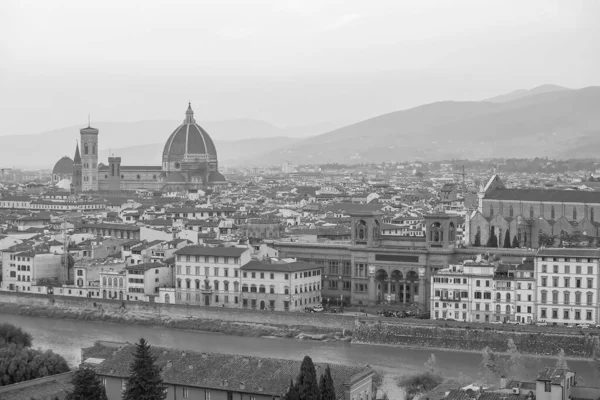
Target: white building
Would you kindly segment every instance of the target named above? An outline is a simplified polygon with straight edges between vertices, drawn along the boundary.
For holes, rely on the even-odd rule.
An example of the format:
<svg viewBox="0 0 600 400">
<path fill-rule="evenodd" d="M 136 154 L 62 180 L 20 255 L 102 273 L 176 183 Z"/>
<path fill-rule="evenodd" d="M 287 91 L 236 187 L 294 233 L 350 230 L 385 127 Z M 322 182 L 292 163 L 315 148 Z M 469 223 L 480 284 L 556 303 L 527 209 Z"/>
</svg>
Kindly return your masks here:
<svg viewBox="0 0 600 400">
<path fill-rule="evenodd" d="M 295 311 L 302 310 L 306 307 L 321 304 L 322 299 L 321 295 L 322 267 L 312 263 L 302 262 L 273 262 L 251 261 L 241 267 L 242 275 L 241 283 L 242 291 L 241 296 L 242 308 L 283 311 Z"/>
<path fill-rule="evenodd" d="M 537 285 L 536 302 L 536 317 L 538 321 L 544 320 L 550 324 L 556 324 L 567 325 L 580 323 L 597 324 L 599 320 L 598 315 L 598 285 L 600 250 L 594 249 L 554 248 L 541 248 L 535 256 L 535 276 Z"/>
<path fill-rule="evenodd" d="M 18 246 L 2 250 L 2 279 L 1 286 L 2 290 L 31 292 L 32 285 L 36 285 L 45 280 L 49 280 L 58 281 L 62 276 L 63 269 L 60 255 L 38 252 L 34 250 L 24 250 Z"/>
<path fill-rule="evenodd" d="M 526 262 L 516 266 L 508 272 L 513 274 L 516 285 L 515 320 L 521 323 L 532 323 L 535 319 L 535 303 L 536 293 L 535 270 L 533 262 Z"/>
<path fill-rule="evenodd" d="M 156 263 L 141 263 L 143 264 L 128 265 L 125 267 L 126 275 L 127 300 L 154 301 L 150 299 L 159 295 L 159 288 L 165 288 L 172 285 L 172 267 L 167 265 Z"/>
<path fill-rule="evenodd" d="M 209 247 L 197 245 L 191 245 L 178 250 L 174 253 L 176 257 L 175 288 L 176 303 L 200 304 L 206 306 L 231 307 L 241 307 L 240 297 L 241 281 L 240 267 L 251 261 L 251 250 L 246 247 Z M 170 297 L 166 295 L 160 299 L 167 303 L 172 303 Z"/>
</svg>

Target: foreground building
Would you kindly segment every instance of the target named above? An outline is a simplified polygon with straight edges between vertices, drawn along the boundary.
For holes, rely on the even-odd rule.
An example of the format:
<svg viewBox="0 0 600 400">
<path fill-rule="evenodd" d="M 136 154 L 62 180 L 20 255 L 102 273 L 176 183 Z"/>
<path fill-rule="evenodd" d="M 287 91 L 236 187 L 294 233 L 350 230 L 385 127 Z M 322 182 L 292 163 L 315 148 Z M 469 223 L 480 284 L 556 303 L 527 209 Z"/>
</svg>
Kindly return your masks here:
<svg viewBox="0 0 600 400">
<path fill-rule="evenodd" d="M 184 399 L 271 400 L 280 398 L 286 392 L 291 380 L 295 380 L 300 372 L 301 361 L 193 351 L 156 347 L 152 347 L 157 364 L 162 370 L 162 379 L 166 383 L 167 400 Z M 129 375 L 130 366 L 134 358 L 135 346 L 130 344 L 108 343 L 99 342 L 93 347 L 82 350 L 83 363 L 90 359 L 97 364 L 96 371 L 104 384 L 108 400 L 116 400 L 121 398 L 125 382 Z M 344 400 L 372 400 L 372 383 L 374 372 L 369 366 L 353 366 L 330 364 L 331 373 L 337 397 Z M 317 378 L 324 372 L 326 365 L 316 363 Z"/>
</svg>

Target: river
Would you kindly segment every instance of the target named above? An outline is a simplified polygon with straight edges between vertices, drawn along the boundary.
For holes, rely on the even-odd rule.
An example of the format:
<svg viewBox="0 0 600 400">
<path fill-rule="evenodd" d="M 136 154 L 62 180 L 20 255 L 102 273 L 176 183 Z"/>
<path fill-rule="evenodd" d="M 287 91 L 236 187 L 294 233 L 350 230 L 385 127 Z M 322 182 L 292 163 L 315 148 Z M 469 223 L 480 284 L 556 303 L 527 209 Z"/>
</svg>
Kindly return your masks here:
<svg viewBox="0 0 600 400">
<path fill-rule="evenodd" d="M 482 356 L 478 353 L 474 353 L 445 350 L 416 349 L 354 344 L 343 342 L 325 342 L 233 336 L 168 328 L 86 321 L 55 319 L 15 315 L 0 314 L 0 322 L 7 322 L 22 328 L 33 336 L 34 348 L 51 349 L 66 358 L 70 365 L 77 365 L 80 361 L 80 348 L 91 346 L 97 340 L 124 342 L 135 342 L 142 336 L 152 345 L 192 350 L 301 360 L 307 354 L 316 362 L 347 364 L 367 364 L 389 375 L 398 376 L 421 370 L 431 353 L 435 354 L 439 368 L 447 376 L 457 376 L 459 372 L 471 377 L 477 377 Z M 592 382 L 595 377 L 589 362 L 580 360 L 572 360 L 567 363 L 586 382 Z M 532 363 L 538 368 L 553 364 L 555 360 L 547 358 L 536 358 Z"/>
</svg>

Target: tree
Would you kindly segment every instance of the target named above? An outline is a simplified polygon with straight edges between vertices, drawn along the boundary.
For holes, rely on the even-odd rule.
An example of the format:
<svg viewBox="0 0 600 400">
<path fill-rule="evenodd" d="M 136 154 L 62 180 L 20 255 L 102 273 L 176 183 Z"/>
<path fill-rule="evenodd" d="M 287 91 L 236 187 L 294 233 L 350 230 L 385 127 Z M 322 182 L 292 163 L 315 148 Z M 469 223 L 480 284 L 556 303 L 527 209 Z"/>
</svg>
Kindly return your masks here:
<svg viewBox="0 0 600 400">
<path fill-rule="evenodd" d="M 435 355 L 433 352 L 425 363 L 424 366 L 427 371 L 433 374 L 437 374 L 437 363 Z"/>
<path fill-rule="evenodd" d="M 498 247 L 498 240 L 494 232 L 489 238 L 487 243 L 486 246 L 487 247 Z"/>
<path fill-rule="evenodd" d="M 513 248 L 519 248 L 520 246 L 519 241 L 518 241 L 516 236 L 513 236 L 512 247 Z"/>
<path fill-rule="evenodd" d="M 486 346 L 483 350 L 482 356 L 482 360 L 480 364 L 480 377 L 484 382 L 489 383 L 497 381 L 498 373 L 497 356 L 490 348 Z"/>
<path fill-rule="evenodd" d="M 7 385 L 52 375 L 63 373 L 69 371 L 68 365 L 64 358 L 50 350 L 44 351 L 29 348 L 14 344 L 11 344 L 0 347 L 0 386 Z"/>
<path fill-rule="evenodd" d="M 504 241 L 504 243 L 503 247 L 506 248 L 511 248 L 510 233 L 510 231 L 508 230 L 506 230 Z"/>
<path fill-rule="evenodd" d="M 30 334 L 24 331 L 19 327 L 6 323 L 2 323 L 0 326 L 0 346 L 8 344 L 13 344 L 18 345 L 24 347 L 31 347 L 32 343 L 32 338 Z"/>
<path fill-rule="evenodd" d="M 429 391 L 435 387 L 442 383 L 443 379 L 440 375 L 429 373 L 431 372 L 425 372 L 409 376 L 402 379 L 398 382 L 400 386 L 403 386 L 406 392 L 406 400 L 413 400 L 417 396 L 421 394 Z"/>
<path fill-rule="evenodd" d="M 504 372 L 508 377 L 512 377 L 516 378 L 521 376 L 524 371 L 524 360 L 522 354 L 518 350 L 512 338 L 508 339 L 507 347 L 508 359 L 506 359 L 505 365 Z"/>
<path fill-rule="evenodd" d="M 477 232 L 474 239 L 474 247 L 480 247 L 481 245 L 481 236 L 480 232 Z"/>
<path fill-rule="evenodd" d="M 125 389 L 123 393 L 123 400 L 165 400 L 167 395 L 161 376 L 161 371 L 159 367 L 155 365 L 156 357 L 152 355 L 150 346 L 145 339 L 141 338 L 135 349 L 134 359 L 130 366 L 130 375 L 126 383 Z"/>
<path fill-rule="evenodd" d="M 291 380 L 290 385 L 283 399 L 284 400 L 300 400 L 300 399 L 297 386 L 294 384 L 293 380 Z"/>
<path fill-rule="evenodd" d="M 569 368 L 565 359 L 565 353 L 563 349 L 561 348 L 558 353 L 557 358 L 558 356 L 557 361 L 555 367 L 561 369 L 569 369 Z"/>
<path fill-rule="evenodd" d="M 301 370 L 299 376 L 297 380 L 297 386 L 299 398 L 303 400 L 320 400 L 320 395 L 316 372 L 314 365 L 311 358 L 309 356 L 305 356 L 301 365 Z"/>
<path fill-rule="evenodd" d="M 87 368 L 82 368 L 75 373 L 72 380 L 72 384 L 74 388 L 72 392 L 67 395 L 67 400 L 107 400 L 107 398 L 104 387 L 101 380 L 93 369 Z"/>
<path fill-rule="evenodd" d="M 320 390 L 321 400 L 337 400 L 335 390 L 333 379 L 332 379 L 329 365 L 326 366 L 325 372 L 321 375 L 319 388 Z"/>
</svg>

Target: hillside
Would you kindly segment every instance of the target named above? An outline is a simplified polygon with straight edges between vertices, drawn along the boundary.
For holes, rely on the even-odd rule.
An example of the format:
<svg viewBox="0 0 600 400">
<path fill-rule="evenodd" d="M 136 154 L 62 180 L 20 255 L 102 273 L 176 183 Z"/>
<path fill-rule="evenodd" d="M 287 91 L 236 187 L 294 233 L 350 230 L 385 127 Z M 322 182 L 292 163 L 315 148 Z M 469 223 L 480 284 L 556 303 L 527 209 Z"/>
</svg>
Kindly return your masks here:
<svg viewBox="0 0 600 400">
<path fill-rule="evenodd" d="M 261 155 L 277 149 L 291 144 L 299 139 L 284 137 L 276 137 L 272 138 L 260 138 L 224 141 L 215 140 L 215 145 L 217 149 L 220 164 L 234 166 L 248 163 L 250 159 L 260 158 Z M 99 154 L 99 160 L 106 160 L 110 154 L 121 157 L 123 165 L 161 165 L 164 142 L 144 145 L 134 146 L 108 150 L 109 149 L 101 150 Z"/>
<path fill-rule="evenodd" d="M 510 102 L 516 100 L 534 95 L 555 92 L 567 91 L 572 89 L 555 85 L 547 84 L 546 85 L 542 85 L 532 89 L 521 89 L 505 94 L 497 96 L 484 100 L 488 102 L 497 102 L 501 103 Z"/>
<path fill-rule="evenodd" d="M 0 136 L 0 167 L 52 168 L 59 158 L 66 155 L 72 158 L 75 150 L 75 143 L 79 138 L 79 129 L 83 126 L 73 126 L 37 134 Z M 156 164 L 162 153 L 162 147 L 170 134 L 182 121 L 144 121 L 127 123 L 103 122 L 91 124 L 100 130 L 100 142 L 101 158 L 116 150 L 112 149 L 130 148 L 127 153 L 142 165 Z M 217 143 L 217 147 L 221 156 L 232 159 L 240 158 L 235 145 L 223 144 L 227 148 L 221 149 L 219 142 L 235 141 L 250 138 L 259 138 L 260 146 L 271 151 L 282 143 L 281 137 L 305 138 L 309 135 L 319 134 L 332 128 L 332 124 L 323 124 L 285 128 L 279 128 L 263 121 L 247 119 L 236 119 L 232 120 L 198 122 Z M 265 138 L 276 138 L 273 145 L 265 143 Z M 260 149 L 249 142 L 250 153 Z M 158 153 L 152 153 L 153 143 L 158 143 Z M 140 146 L 139 154 L 131 148 Z M 124 158 L 124 162 L 132 164 Z"/>
<path fill-rule="evenodd" d="M 577 157 L 577 147 L 591 139 L 600 128 L 600 86 L 576 90 L 552 91 L 528 96 L 504 103 L 484 102 L 440 102 L 383 115 L 300 141 L 291 146 L 280 148 L 261 158 L 275 164 L 287 161 L 296 163 L 363 162 L 397 161 L 416 159 L 432 160 L 462 157 L 471 158 L 552 156 L 557 157 Z"/>
</svg>

